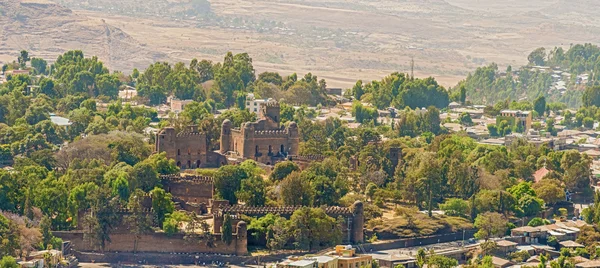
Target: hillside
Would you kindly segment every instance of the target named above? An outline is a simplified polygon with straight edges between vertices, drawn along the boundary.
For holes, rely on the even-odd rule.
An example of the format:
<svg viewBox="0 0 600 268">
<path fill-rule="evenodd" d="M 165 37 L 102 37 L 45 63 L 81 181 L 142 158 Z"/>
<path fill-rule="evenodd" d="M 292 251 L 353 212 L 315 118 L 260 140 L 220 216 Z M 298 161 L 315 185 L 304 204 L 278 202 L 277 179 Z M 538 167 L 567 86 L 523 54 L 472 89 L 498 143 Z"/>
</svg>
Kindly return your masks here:
<svg viewBox="0 0 600 268">
<path fill-rule="evenodd" d="M 0 5 L 3 14 L 8 16 L 0 16 L 1 29 L 0 34 L 0 60 L 5 61 L 14 60 L 18 51 L 24 49 L 30 51 L 33 56 L 54 60 L 56 56 L 69 49 L 80 49 L 90 54 L 96 55 L 109 65 L 127 70 L 137 66 L 144 66 L 156 60 L 164 59 L 162 54 L 155 52 L 151 53 L 127 33 L 118 28 L 108 24 L 102 19 L 83 16 L 66 8 L 51 2 L 43 0 L 28 1 L 0 0 Z"/>
<path fill-rule="evenodd" d="M 46 0 L 0 0 L 0 4 L 7 14 L 19 14 L 24 17 L 2 17 L 0 60 L 13 60 L 20 49 L 30 50 L 33 55 L 52 59 L 65 50 L 82 49 L 89 55 L 97 55 L 111 67 L 128 72 L 134 67 L 143 69 L 151 62 L 159 60 L 188 61 L 194 57 L 221 60 L 226 51 L 249 52 L 258 71 L 278 71 L 284 74 L 312 72 L 326 79 L 330 86 L 350 86 L 358 79 L 370 80 L 379 78 L 394 71 L 409 72 L 411 57 L 415 59 L 415 74 L 421 76 L 434 75 L 443 85 L 452 86 L 478 67 L 497 62 L 502 70 L 508 65 L 523 65 L 529 51 L 541 46 L 550 47 L 587 42 L 600 43 L 600 22 L 593 13 L 600 5 L 597 1 L 585 0 L 518 1 L 468 0 L 374 0 L 304 0 L 224 0 L 207 2 L 203 0 L 153 0 L 149 1 L 129 0 L 124 1 L 110 0 L 54 0 L 67 8 L 52 4 Z"/>
</svg>

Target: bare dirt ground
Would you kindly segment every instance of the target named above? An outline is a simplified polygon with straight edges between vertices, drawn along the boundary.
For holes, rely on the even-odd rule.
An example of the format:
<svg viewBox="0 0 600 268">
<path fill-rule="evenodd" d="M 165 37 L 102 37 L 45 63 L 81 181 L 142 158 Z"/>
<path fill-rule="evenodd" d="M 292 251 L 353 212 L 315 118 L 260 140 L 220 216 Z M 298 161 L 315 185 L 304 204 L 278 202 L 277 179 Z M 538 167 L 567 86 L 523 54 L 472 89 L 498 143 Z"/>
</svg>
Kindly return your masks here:
<svg viewBox="0 0 600 268">
<path fill-rule="evenodd" d="M 573 43 L 600 43 L 600 21 L 594 13 L 600 6 L 600 1 L 588 0 L 509 0 L 505 1 L 483 0 L 211 0 L 210 4 L 216 23 L 200 23 L 193 18 L 184 17 L 177 19 L 145 14 L 100 11 L 79 5 L 73 0 L 61 0 L 73 10 L 52 5 L 46 0 L 0 0 L 0 12 L 8 16 L 0 16 L 0 61 L 14 60 L 19 49 L 27 49 L 34 56 L 52 59 L 66 50 L 81 49 L 88 55 L 96 55 L 110 67 L 128 73 L 133 68 L 143 69 L 155 61 L 188 61 L 195 57 L 220 61 L 227 51 L 251 53 L 257 71 L 278 71 L 283 74 L 311 72 L 327 80 L 330 86 L 350 87 L 357 79 L 373 80 L 395 71 L 410 72 L 410 59 L 414 58 L 416 76 L 434 76 L 442 85 L 451 86 L 479 66 L 496 61 L 502 69 L 509 65 L 525 65 L 527 53 L 538 47 L 568 46 Z M 137 1 L 141 5 L 153 5 L 145 1 Z"/>
</svg>

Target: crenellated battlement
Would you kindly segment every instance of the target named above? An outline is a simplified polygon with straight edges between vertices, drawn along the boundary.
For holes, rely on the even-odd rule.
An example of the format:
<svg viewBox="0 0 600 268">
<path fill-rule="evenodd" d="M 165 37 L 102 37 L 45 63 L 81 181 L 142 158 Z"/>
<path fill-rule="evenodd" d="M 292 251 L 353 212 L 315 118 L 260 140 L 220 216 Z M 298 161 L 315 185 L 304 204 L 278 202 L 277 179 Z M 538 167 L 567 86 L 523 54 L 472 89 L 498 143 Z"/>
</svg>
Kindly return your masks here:
<svg viewBox="0 0 600 268">
<path fill-rule="evenodd" d="M 304 156 L 298 155 L 290 155 L 288 158 L 293 161 L 321 161 L 325 160 L 326 156 L 320 155 L 302 155 Z"/>
<path fill-rule="evenodd" d="M 284 137 L 288 135 L 289 135 L 289 131 L 285 129 L 281 129 L 283 130 L 270 130 L 258 131 L 254 131 L 255 138 L 256 137 Z"/>
<path fill-rule="evenodd" d="M 272 107 L 276 108 L 280 107 L 280 106 L 279 102 L 275 101 L 268 101 L 263 103 L 262 102 L 261 106 L 263 105 L 267 107 Z"/>
<path fill-rule="evenodd" d="M 263 216 L 268 214 L 283 215 L 291 215 L 298 209 L 302 208 L 302 206 L 282 206 L 276 207 L 258 206 L 258 207 L 242 205 L 227 205 L 225 206 L 220 206 L 221 213 L 224 214 L 236 215 L 239 214 L 250 216 Z M 325 213 L 329 215 L 342 216 L 352 216 L 353 214 L 352 209 L 345 207 L 331 206 L 329 207 L 323 207 Z"/>
<path fill-rule="evenodd" d="M 181 137 L 187 137 L 200 136 L 204 135 L 204 133 L 196 132 L 181 132 L 176 135 L 176 137 L 180 138 Z"/>
<path fill-rule="evenodd" d="M 118 213 L 125 214 L 129 214 L 133 213 L 133 211 L 126 207 L 120 207 L 116 209 L 117 214 Z M 141 212 L 146 213 L 152 213 L 153 211 L 153 209 L 151 208 L 141 208 Z"/>
<path fill-rule="evenodd" d="M 163 175 L 159 178 L 164 181 L 181 182 L 203 183 L 207 184 L 211 184 L 214 182 L 214 178 L 206 176 L 190 176 L 170 175 Z"/>
</svg>

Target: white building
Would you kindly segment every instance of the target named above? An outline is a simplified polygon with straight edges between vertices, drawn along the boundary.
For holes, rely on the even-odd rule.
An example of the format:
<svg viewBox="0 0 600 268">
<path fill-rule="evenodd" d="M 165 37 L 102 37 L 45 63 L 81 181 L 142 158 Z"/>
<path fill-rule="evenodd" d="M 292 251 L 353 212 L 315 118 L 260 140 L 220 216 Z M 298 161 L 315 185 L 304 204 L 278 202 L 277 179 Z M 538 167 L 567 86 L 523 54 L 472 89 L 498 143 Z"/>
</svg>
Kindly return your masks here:
<svg viewBox="0 0 600 268">
<path fill-rule="evenodd" d="M 247 109 L 251 112 L 257 113 L 257 115 L 261 104 L 264 103 L 273 101 L 274 100 L 270 98 L 268 99 L 256 99 L 253 93 L 248 93 L 248 94 L 246 98 L 246 109 Z"/>
</svg>

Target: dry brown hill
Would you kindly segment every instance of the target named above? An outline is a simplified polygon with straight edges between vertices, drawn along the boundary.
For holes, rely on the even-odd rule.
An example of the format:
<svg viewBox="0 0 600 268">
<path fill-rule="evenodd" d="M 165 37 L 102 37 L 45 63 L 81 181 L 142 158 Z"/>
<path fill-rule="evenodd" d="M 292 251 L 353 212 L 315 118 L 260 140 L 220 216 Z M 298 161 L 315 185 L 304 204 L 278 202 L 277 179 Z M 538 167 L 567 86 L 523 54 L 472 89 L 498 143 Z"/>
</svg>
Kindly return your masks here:
<svg viewBox="0 0 600 268">
<path fill-rule="evenodd" d="M 52 0 L 64 4 L 67 9 L 43 0 L 0 0 L 2 28 L 0 34 L 0 60 L 13 60 L 20 49 L 28 49 L 32 55 L 52 59 L 66 50 L 81 49 L 88 55 L 97 55 L 111 67 L 128 72 L 134 67 L 143 69 L 150 63 L 157 60 L 188 61 L 193 58 L 220 60 L 227 51 L 250 53 L 259 72 L 267 70 L 279 71 L 285 74 L 310 72 L 327 79 L 330 86 L 350 86 L 358 79 L 377 79 L 394 71 L 409 72 L 410 60 L 414 56 L 416 76 L 433 75 L 444 85 L 453 85 L 480 65 L 496 62 L 503 68 L 510 64 L 519 66 L 525 63 L 527 54 L 537 47 L 567 46 L 572 43 L 600 43 L 600 19 L 596 18 L 595 12 L 600 6 L 600 1 L 590 0 L 476 0 L 212 0 L 208 7 L 206 0 Z"/>
<path fill-rule="evenodd" d="M 110 66 L 122 69 L 130 69 L 136 66 L 148 65 L 155 60 L 165 60 L 163 53 L 151 52 L 128 34 L 118 28 L 106 23 L 103 19 L 93 18 L 79 14 L 52 2 L 41 0 L 0 0 L 0 6 L 4 15 L 0 17 L 0 60 L 11 61 L 15 59 L 19 50 L 28 50 L 32 56 L 54 60 L 57 56 L 65 51 L 75 49 L 81 49 L 89 55 L 97 55 Z"/>
</svg>

